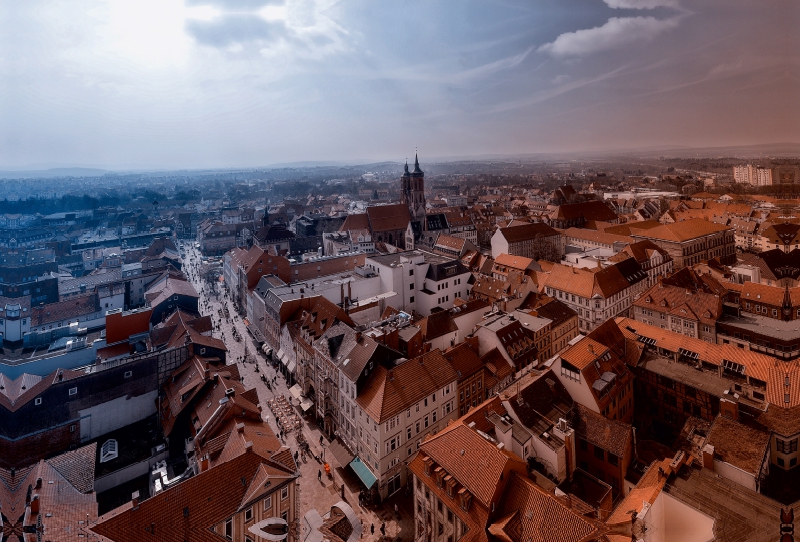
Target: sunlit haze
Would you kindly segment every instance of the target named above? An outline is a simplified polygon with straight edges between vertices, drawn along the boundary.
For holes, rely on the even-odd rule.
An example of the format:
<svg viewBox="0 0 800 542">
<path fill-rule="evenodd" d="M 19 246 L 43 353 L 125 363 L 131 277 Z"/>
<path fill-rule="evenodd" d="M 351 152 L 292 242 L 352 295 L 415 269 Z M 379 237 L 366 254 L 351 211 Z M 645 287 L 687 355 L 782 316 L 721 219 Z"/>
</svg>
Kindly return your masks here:
<svg viewBox="0 0 800 542">
<path fill-rule="evenodd" d="M 709 146 L 800 141 L 798 3 L 791 0 L 523 0 L 487 2 L 439 1 L 394 2 L 313 0 L 203 0 L 69 1 L 31 0 L 0 5 L 0 168 L 83 166 L 115 169 L 155 168 L 246 167 L 310 160 L 400 160 L 417 146 L 429 157 L 625 149 L 661 146 Z"/>
</svg>

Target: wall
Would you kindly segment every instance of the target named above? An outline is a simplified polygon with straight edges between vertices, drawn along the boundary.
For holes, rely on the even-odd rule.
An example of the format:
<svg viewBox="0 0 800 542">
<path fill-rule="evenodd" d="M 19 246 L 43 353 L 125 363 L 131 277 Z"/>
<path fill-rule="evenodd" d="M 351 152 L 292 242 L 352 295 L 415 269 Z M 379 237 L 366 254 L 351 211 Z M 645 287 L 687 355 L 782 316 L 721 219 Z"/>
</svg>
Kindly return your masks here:
<svg viewBox="0 0 800 542">
<path fill-rule="evenodd" d="M 566 389 L 573 400 L 593 411 L 599 413 L 599 408 L 595 399 L 589 387 L 583 378 L 583 375 L 579 373 L 579 381 L 576 381 L 561 374 L 561 357 L 559 356 L 553 365 L 553 372 Z"/>
<path fill-rule="evenodd" d="M 129 465 L 106 475 L 96 478 L 94 484 L 94 490 L 96 494 L 111 489 L 140 476 L 147 474 L 151 471 L 157 462 L 168 458 L 169 450 L 165 448 L 165 450 L 143 461 Z"/>
<path fill-rule="evenodd" d="M 715 458 L 714 461 L 714 472 L 723 477 L 754 491 L 757 491 L 755 476 L 740 469 L 730 464 Z"/>
<path fill-rule="evenodd" d="M 42 358 L 24 363 L 12 365 L 7 365 L 0 363 L 0 373 L 10 379 L 14 379 L 25 373 L 41 376 L 45 376 L 52 373 L 57 369 L 72 369 L 90 364 L 95 361 L 97 349 L 102 348 L 106 346 L 106 340 L 96 340 L 92 345 L 84 349 L 68 352 L 46 358 Z"/>
<path fill-rule="evenodd" d="M 144 419 L 157 413 L 158 390 L 154 390 L 148 393 L 136 397 L 126 396 L 118 397 L 107 402 L 78 411 L 81 419 L 81 442 L 92 440 L 112 431 Z"/>
</svg>

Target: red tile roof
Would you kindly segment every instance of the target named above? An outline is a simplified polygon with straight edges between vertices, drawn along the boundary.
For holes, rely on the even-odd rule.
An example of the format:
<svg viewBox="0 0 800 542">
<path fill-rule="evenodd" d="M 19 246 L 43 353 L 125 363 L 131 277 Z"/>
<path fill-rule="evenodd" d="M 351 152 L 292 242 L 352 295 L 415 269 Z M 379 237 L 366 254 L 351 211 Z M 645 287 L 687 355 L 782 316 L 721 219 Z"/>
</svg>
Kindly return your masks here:
<svg viewBox="0 0 800 542">
<path fill-rule="evenodd" d="M 359 394 L 356 400 L 360 407 L 365 410 L 370 417 L 380 423 L 400 413 L 425 397 L 442 388 L 449 383 L 457 381 L 457 374 L 450 364 L 438 349 L 401 363 L 390 370 L 380 365 L 373 370 L 364 388 Z"/>
</svg>

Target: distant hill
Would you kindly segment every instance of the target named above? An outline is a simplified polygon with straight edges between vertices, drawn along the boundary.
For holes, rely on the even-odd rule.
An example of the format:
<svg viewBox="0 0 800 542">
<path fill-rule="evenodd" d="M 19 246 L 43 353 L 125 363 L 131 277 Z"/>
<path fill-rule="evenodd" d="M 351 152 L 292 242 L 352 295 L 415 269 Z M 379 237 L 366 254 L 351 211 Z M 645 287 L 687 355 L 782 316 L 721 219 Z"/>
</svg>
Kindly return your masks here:
<svg viewBox="0 0 800 542">
<path fill-rule="evenodd" d="M 108 170 L 89 168 L 79 168 L 54 168 L 43 170 L 0 171 L 0 178 L 9 179 L 53 178 L 66 177 L 89 177 L 102 176 L 108 173 Z"/>
</svg>

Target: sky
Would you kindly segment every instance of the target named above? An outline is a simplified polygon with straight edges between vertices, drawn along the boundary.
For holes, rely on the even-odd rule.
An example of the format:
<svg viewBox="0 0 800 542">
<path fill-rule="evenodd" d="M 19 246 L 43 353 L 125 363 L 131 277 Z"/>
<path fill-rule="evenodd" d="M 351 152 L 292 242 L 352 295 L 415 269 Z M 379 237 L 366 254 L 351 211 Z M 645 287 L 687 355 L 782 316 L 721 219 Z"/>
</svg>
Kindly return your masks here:
<svg viewBox="0 0 800 542">
<path fill-rule="evenodd" d="M 420 158 L 623 149 L 665 146 L 697 147 L 800 142 L 800 3 L 795 0 L 424 0 L 420 1 L 335 0 L 0 0 L 0 169 L 78 166 L 114 169 L 255 167 L 300 161 L 401 161 L 419 148 Z"/>
</svg>

